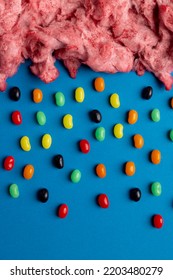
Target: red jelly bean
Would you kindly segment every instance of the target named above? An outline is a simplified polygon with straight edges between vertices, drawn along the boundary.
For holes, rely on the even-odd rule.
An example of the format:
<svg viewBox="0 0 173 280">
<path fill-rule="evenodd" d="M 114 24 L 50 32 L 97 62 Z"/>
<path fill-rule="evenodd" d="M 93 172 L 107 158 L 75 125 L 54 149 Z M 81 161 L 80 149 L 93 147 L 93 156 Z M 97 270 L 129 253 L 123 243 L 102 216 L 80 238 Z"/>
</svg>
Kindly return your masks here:
<svg viewBox="0 0 173 280">
<path fill-rule="evenodd" d="M 90 146 L 89 142 L 85 139 L 81 140 L 79 143 L 80 149 L 82 153 L 88 153 L 90 150 Z"/>
<path fill-rule="evenodd" d="M 100 194 L 97 198 L 98 205 L 102 208 L 108 208 L 109 206 L 109 200 L 106 194 Z"/>
<path fill-rule="evenodd" d="M 11 156 L 9 156 L 5 158 L 4 161 L 4 169 L 9 171 L 13 169 L 14 165 L 14 158 Z"/>
<path fill-rule="evenodd" d="M 161 215 L 157 214 L 155 215 L 154 215 L 152 219 L 153 225 L 155 228 L 162 228 L 163 224 L 163 217 Z"/>
<path fill-rule="evenodd" d="M 18 111 L 14 111 L 11 116 L 12 122 L 17 125 L 20 125 L 22 122 L 22 117 L 20 112 Z"/>
<path fill-rule="evenodd" d="M 61 204 L 58 208 L 57 215 L 61 218 L 65 218 L 67 216 L 68 212 L 68 206 L 65 204 Z"/>
</svg>

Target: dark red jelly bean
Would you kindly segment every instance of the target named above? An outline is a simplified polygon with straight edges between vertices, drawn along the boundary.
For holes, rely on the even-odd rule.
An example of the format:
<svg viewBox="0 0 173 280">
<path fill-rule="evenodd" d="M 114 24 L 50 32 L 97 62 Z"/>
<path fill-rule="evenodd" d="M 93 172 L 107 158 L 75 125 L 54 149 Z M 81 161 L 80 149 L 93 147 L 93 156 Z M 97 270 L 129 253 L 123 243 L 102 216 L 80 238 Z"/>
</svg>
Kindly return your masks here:
<svg viewBox="0 0 173 280">
<path fill-rule="evenodd" d="M 14 111 L 12 114 L 11 119 L 12 117 L 12 122 L 17 125 L 20 125 L 22 122 L 22 116 L 20 112 L 18 111 Z"/>
<path fill-rule="evenodd" d="M 162 228 L 163 224 L 163 217 L 161 215 L 157 214 L 153 216 L 152 219 L 153 226 L 156 228 Z"/>
<path fill-rule="evenodd" d="M 108 208 L 109 206 L 109 200 L 106 194 L 101 194 L 99 195 L 98 195 L 97 199 L 98 205 L 102 208 Z"/>
<path fill-rule="evenodd" d="M 12 87 L 9 92 L 10 99 L 14 101 L 18 101 L 20 99 L 21 93 L 19 88 L 17 87 Z"/>
<path fill-rule="evenodd" d="M 53 157 L 53 163 L 56 168 L 61 169 L 64 167 L 64 160 L 62 155 L 60 154 L 56 155 Z"/>
<path fill-rule="evenodd" d="M 38 200 L 43 203 L 47 202 L 49 197 L 49 193 L 47 189 L 45 188 L 43 188 L 39 190 L 37 194 Z"/>
<path fill-rule="evenodd" d="M 68 206 L 65 204 L 61 204 L 58 208 L 57 213 L 58 217 L 63 218 L 65 218 L 67 216 L 68 212 Z"/>
<path fill-rule="evenodd" d="M 90 150 L 90 143 L 85 139 L 81 140 L 79 143 L 80 149 L 82 153 L 88 153 Z"/>
<path fill-rule="evenodd" d="M 9 171 L 13 169 L 14 165 L 14 158 L 11 156 L 9 156 L 5 158 L 4 161 L 4 169 Z"/>
</svg>

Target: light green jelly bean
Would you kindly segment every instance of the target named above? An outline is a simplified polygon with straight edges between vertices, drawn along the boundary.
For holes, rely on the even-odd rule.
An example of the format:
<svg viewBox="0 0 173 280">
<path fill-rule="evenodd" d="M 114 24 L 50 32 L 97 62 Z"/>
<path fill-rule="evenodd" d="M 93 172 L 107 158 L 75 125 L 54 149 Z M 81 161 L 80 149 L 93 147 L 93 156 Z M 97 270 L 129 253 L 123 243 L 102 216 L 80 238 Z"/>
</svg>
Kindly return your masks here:
<svg viewBox="0 0 173 280">
<path fill-rule="evenodd" d="M 110 98 L 110 105 L 114 108 L 119 108 L 120 106 L 120 102 L 119 95 L 116 93 L 115 93 L 111 95 Z"/>
<path fill-rule="evenodd" d="M 95 138 L 99 141 L 104 141 L 105 137 L 105 128 L 103 127 L 98 127 L 95 131 Z"/>
<path fill-rule="evenodd" d="M 42 126 L 43 125 L 45 125 L 46 121 L 46 117 L 44 113 L 42 111 L 38 111 L 36 115 L 36 117 L 38 124 Z"/>
<path fill-rule="evenodd" d="M 10 197 L 17 198 L 19 197 L 19 192 L 18 185 L 16 184 L 11 184 L 9 188 L 9 194 L 12 196 Z"/>
<path fill-rule="evenodd" d="M 173 130 L 170 130 L 170 135 L 169 133 L 170 139 L 172 142 L 173 140 Z"/>
<path fill-rule="evenodd" d="M 45 149 L 49 149 L 51 146 L 52 142 L 52 138 L 50 134 L 44 134 L 42 138 L 42 147 Z"/>
<path fill-rule="evenodd" d="M 65 97 L 63 93 L 61 92 L 57 92 L 55 95 L 55 101 L 56 105 L 61 107 L 64 106 L 65 102 Z"/>
<path fill-rule="evenodd" d="M 151 113 L 151 119 L 155 122 L 159 122 L 160 120 L 160 110 L 158 109 L 153 109 Z"/>
<path fill-rule="evenodd" d="M 75 94 L 75 99 L 77 102 L 82 103 L 84 100 L 85 96 L 84 89 L 82 87 L 78 87 L 77 89 L 76 87 Z"/>
<path fill-rule="evenodd" d="M 72 171 L 71 176 L 71 181 L 74 183 L 78 183 L 81 179 L 81 174 L 80 170 L 76 169 Z"/>
<path fill-rule="evenodd" d="M 152 183 L 151 187 L 151 191 L 154 196 L 160 196 L 162 191 L 162 188 L 160 183 L 159 182 L 156 182 Z"/>
</svg>

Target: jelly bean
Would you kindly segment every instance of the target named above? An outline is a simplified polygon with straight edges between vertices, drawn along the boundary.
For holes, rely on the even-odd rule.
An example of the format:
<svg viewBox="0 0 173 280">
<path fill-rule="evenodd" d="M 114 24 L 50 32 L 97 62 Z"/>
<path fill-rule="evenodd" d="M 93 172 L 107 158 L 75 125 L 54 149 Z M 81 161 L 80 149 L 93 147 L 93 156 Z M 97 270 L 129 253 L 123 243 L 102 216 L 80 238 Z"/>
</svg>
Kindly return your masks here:
<svg viewBox="0 0 173 280">
<path fill-rule="evenodd" d="M 162 187 L 160 183 L 159 182 L 155 182 L 151 184 L 151 191 L 154 196 L 160 196 L 162 191 Z"/>
<path fill-rule="evenodd" d="M 100 92 L 104 91 L 105 87 L 105 83 L 103 78 L 101 77 L 97 77 L 94 81 L 94 87 L 96 91 Z"/>
<path fill-rule="evenodd" d="M 32 93 L 33 95 L 33 101 L 36 103 L 40 103 L 41 102 L 43 98 L 43 94 L 41 90 L 37 88 L 35 89 L 34 89 Z"/>
<path fill-rule="evenodd" d="M 99 164 L 97 165 L 95 170 L 98 177 L 103 178 L 106 176 L 106 168 L 104 164 Z"/>
<path fill-rule="evenodd" d="M 134 162 L 126 162 L 125 167 L 125 172 L 127 176 L 133 176 L 135 174 L 136 170 L 136 168 Z"/>
<path fill-rule="evenodd" d="M 111 95 L 110 98 L 110 105 L 114 108 L 119 108 L 120 106 L 120 102 L 119 95 L 116 93 L 115 93 Z"/>
<path fill-rule="evenodd" d="M 80 170 L 76 169 L 72 171 L 71 174 L 71 181 L 74 183 L 78 183 L 81 179 L 81 174 Z"/>
<path fill-rule="evenodd" d="M 103 127 L 98 127 L 95 131 L 95 138 L 99 141 L 104 141 L 105 137 L 105 128 Z"/>
<path fill-rule="evenodd" d="M 173 130 L 170 130 L 169 134 L 171 142 L 172 140 L 173 142 Z"/>
<path fill-rule="evenodd" d="M 57 214 L 59 218 L 65 218 L 67 216 L 68 212 L 68 206 L 66 204 L 63 204 L 59 205 L 59 206 L 57 210 Z"/>
<path fill-rule="evenodd" d="M 17 125 L 20 125 L 22 122 L 22 116 L 20 112 L 18 111 L 14 111 L 11 116 L 12 122 Z"/>
<path fill-rule="evenodd" d="M 11 184 L 9 187 L 9 194 L 12 196 L 10 197 L 17 198 L 19 197 L 19 192 L 18 185 L 16 184 Z"/>
<path fill-rule="evenodd" d="M 23 136 L 20 140 L 20 144 L 21 148 L 25 151 L 30 151 L 31 150 L 31 146 L 29 138 L 27 136 Z"/>
<path fill-rule="evenodd" d="M 96 123 L 100 123 L 102 119 L 102 117 L 101 113 L 97 110 L 92 110 L 90 113 L 90 117 L 92 121 Z"/>
<path fill-rule="evenodd" d="M 24 167 L 23 172 L 23 177 L 28 180 L 29 180 L 33 177 L 34 173 L 34 166 L 30 164 L 28 164 Z"/>
<path fill-rule="evenodd" d="M 68 114 L 66 114 L 63 118 L 63 124 L 66 129 L 72 129 L 73 127 L 73 119 L 72 115 Z"/>
<path fill-rule="evenodd" d="M 163 224 L 163 217 L 161 215 L 157 214 L 155 215 L 153 215 L 152 220 L 153 225 L 154 227 L 159 229 L 162 228 Z"/>
<path fill-rule="evenodd" d="M 41 188 L 43 189 L 39 189 L 37 193 L 38 200 L 43 203 L 47 202 L 49 198 L 49 191 L 45 188 Z"/>
<path fill-rule="evenodd" d="M 36 117 L 38 124 L 42 126 L 43 125 L 45 125 L 46 121 L 46 117 L 44 113 L 42 111 L 38 111 L 36 115 Z"/>
<path fill-rule="evenodd" d="M 90 143 L 85 139 L 84 139 L 80 141 L 79 144 L 81 152 L 86 154 L 87 153 L 90 151 Z"/>
<path fill-rule="evenodd" d="M 55 95 L 55 101 L 56 105 L 61 107 L 64 106 L 65 102 L 65 97 L 63 93 L 61 92 L 57 92 Z"/>
<path fill-rule="evenodd" d="M 61 169 L 64 167 L 64 159 L 62 155 L 60 154 L 56 155 L 53 157 L 53 163 L 56 168 Z"/>
<path fill-rule="evenodd" d="M 51 147 L 52 143 L 52 138 L 50 134 L 44 134 L 42 137 L 42 147 L 45 149 L 49 149 Z"/>
<path fill-rule="evenodd" d="M 136 110 L 130 110 L 128 113 L 128 123 L 131 124 L 135 124 L 137 122 L 138 118 L 138 114 Z"/>
<path fill-rule="evenodd" d="M 151 119 L 155 122 L 159 122 L 160 120 L 160 110 L 158 109 L 153 109 L 151 113 Z"/>
<path fill-rule="evenodd" d="M 143 99 L 149 100 L 152 96 L 153 94 L 153 88 L 150 86 L 145 87 L 142 91 L 142 95 Z"/>
<path fill-rule="evenodd" d="M 170 101 L 170 107 L 173 108 L 173 98 L 171 98 Z"/>
<path fill-rule="evenodd" d="M 9 96 L 11 100 L 16 101 L 18 101 L 19 100 L 21 96 L 21 92 L 19 88 L 17 87 L 12 87 L 9 92 Z"/>
<path fill-rule="evenodd" d="M 133 188 L 131 189 L 130 190 L 130 194 L 129 192 L 130 198 L 130 199 L 136 202 L 138 202 L 141 198 L 141 190 L 138 188 Z"/>
<path fill-rule="evenodd" d="M 85 95 L 84 89 L 82 87 L 78 87 L 77 89 L 76 87 L 75 94 L 75 100 L 80 103 L 82 103 L 84 101 Z"/>
<path fill-rule="evenodd" d="M 116 124 L 113 129 L 114 136 L 119 139 L 123 137 L 123 132 L 124 128 L 122 124 L 118 123 L 120 124 Z"/>
<path fill-rule="evenodd" d="M 134 147 L 139 149 L 143 147 L 144 145 L 144 141 L 143 137 L 139 134 L 137 134 L 133 136 Z"/>
<path fill-rule="evenodd" d="M 159 164 L 161 160 L 161 154 L 159 150 L 153 150 L 151 153 L 151 162 L 154 164 Z"/>
<path fill-rule="evenodd" d="M 3 166 L 4 164 L 4 169 L 8 171 L 12 170 L 14 166 L 14 161 L 15 163 L 14 157 L 10 156 L 7 156 L 4 160 Z"/>
<path fill-rule="evenodd" d="M 108 196 L 105 194 L 100 194 L 99 196 L 98 194 L 97 201 L 98 205 L 102 208 L 108 208 L 110 203 L 109 202 Z"/>
</svg>

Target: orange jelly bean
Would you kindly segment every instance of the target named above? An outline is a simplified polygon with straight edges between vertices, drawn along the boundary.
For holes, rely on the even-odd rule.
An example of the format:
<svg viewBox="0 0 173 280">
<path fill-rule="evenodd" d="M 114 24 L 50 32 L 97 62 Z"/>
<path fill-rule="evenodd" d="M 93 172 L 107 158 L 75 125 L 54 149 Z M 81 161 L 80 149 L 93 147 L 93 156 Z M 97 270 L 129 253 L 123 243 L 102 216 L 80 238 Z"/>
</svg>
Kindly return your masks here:
<svg viewBox="0 0 173 280">
<path fill-rule="evenodd" d="M 127 176 L 133 176 L 134 175 L 136 170 L 134 162 L 126 162 L 125 167 L 125 172 Z"/>
<path fill-rule="evenodd" d="M 131 124 L 135 124 L 137 122 L 138 118 L 138 114 L 136 110 L 130 110 L 128 113 L 128 123 Z"/>
<path fill-rule="evenodd" d="M 37 88 L 33 90 L 33 101 L 36 103 L 40 103 L 41 102 L 43 98 L 43 94 L 41 90 Z"/>
<path fill-rule="evenodd" d="M 29 164 L 25 166 L 23 172 L 23 177 L 28 180 L 29 180 L 33 177 L 34 173 L 34 169 L 33 165 Z"/>
<path fill-rule="evenodd" d="M 153 150 L 151 153 L 151 162 L 154 164 L 159 164 L 161 160 L 161 154 L 159 150 Z"/>
<path fill-rule="evenodd" d="M 135 134 L 133 138 L 134 146 L 134 147 L 139 149 L 143 147 L 144 143 L 144 139 L 143 138 L 140 134 L 136 134 L 136 136 Z"/>
<path fill-rule="evenodd" d="M 101 92 L 105 89 L 105 83 L 103 78 L 101 77 L 97 77 L 94 82 L 94 86 L 96 91 Z"/>
<path fill-rule="evenodd" d="M 106 168 L 104 164 L 98 164 L 96 167 L 96 173 L 98 177 L 103 178 L 106 176 Z"/>
<path fill-rule="evenodd" d="M 171 98 L 170 101 L 170 105 L 173 110 L 173 98 Z"/>
</svg>

